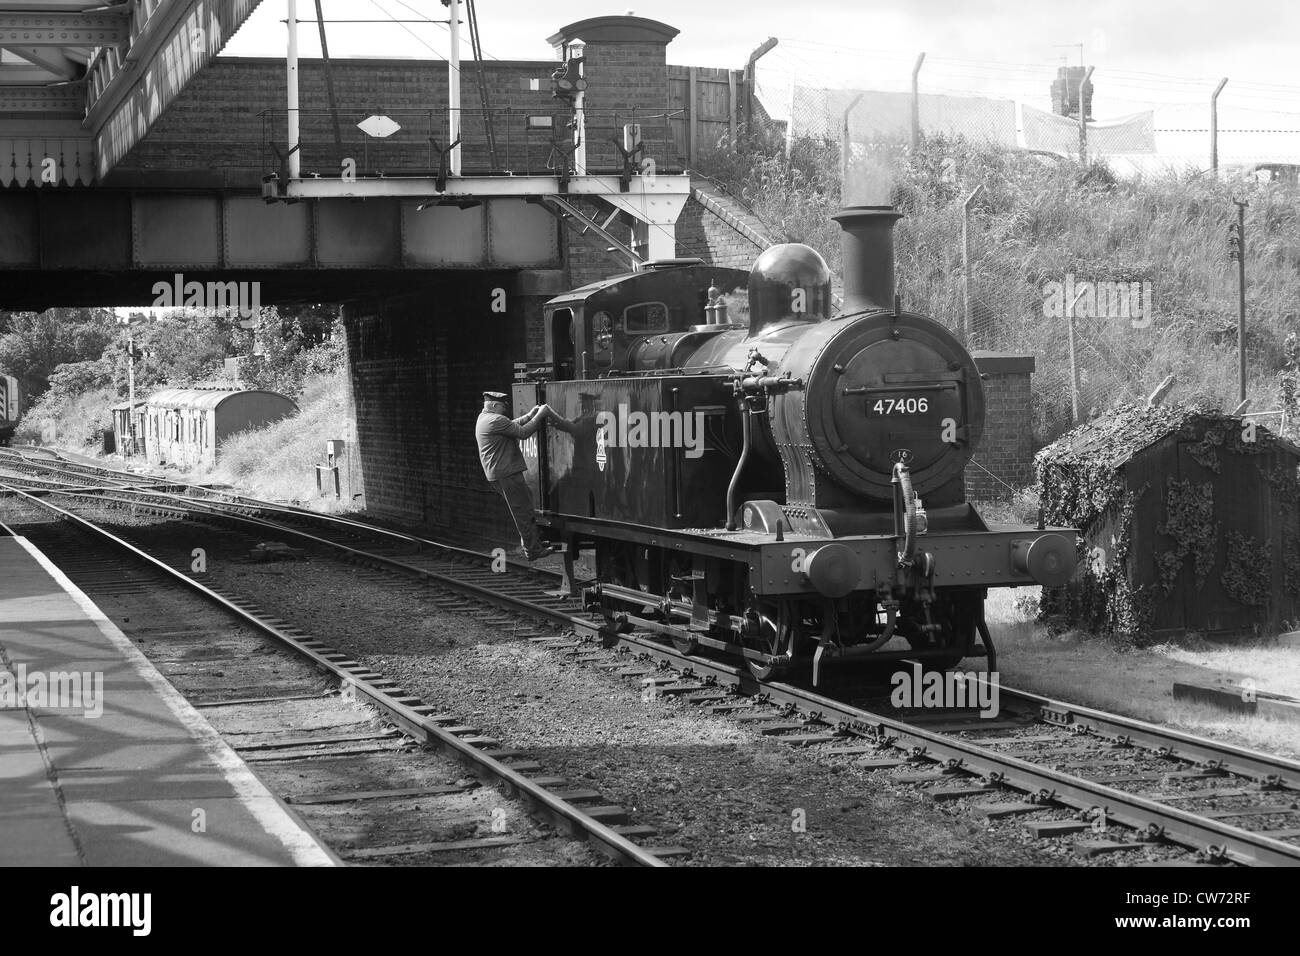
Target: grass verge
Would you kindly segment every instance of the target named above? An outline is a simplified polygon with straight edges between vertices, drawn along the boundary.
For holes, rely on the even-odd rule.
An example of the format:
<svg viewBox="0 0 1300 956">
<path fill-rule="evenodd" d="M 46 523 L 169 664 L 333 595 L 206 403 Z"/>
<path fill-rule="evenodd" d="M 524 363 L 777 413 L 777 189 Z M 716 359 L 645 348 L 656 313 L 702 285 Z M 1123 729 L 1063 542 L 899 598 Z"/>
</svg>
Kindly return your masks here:
<svg viewBox="0 0 1300 956">
<path fill-rule="evenodd" d="M 1173 699 L 1173 682 L 1212 684 L 1216 678 L 1253 679 L 1259 689 L 1300 697 L 1300 647 L 1286 645 L 1275 636 L 1227 644 L 1211 642 L 1190 634 L 1180 641 L 1144 648 L 1125 647 L 1074 631 L 1053 637 L 1014 602 L 1019 595 L 1035 596 L 1039 588 L 991 590 L 985 612 L 998 653 L 999 674 L 1004 685 L 1085 706 L 1091 706 L 1231 743 L 1300 759 L 1300 723 L 1265 717 L 1233 714 L 1212 706 Z"/>
<path fill-rule="evenodd" d="M 350 392 L 346 370 L 321 374 L 307 382 L 298 401 L 300 410 L 297 414 L 263 428 L 237 434 L 226 440 L 219 452 L 217 464 L 206 480 L 226 482 L 253 496 L 270 500 L 294 502 L 317 510 L 332 512 L 356 510 L 352 500 L 320 496 L 316 484 L 316 465 L 325 461 L 325 440 L 342 439 L 346 442 L 347 460 L 353 473 L 353 488 L 359 492 L 359 470 Z"/>
</svg>

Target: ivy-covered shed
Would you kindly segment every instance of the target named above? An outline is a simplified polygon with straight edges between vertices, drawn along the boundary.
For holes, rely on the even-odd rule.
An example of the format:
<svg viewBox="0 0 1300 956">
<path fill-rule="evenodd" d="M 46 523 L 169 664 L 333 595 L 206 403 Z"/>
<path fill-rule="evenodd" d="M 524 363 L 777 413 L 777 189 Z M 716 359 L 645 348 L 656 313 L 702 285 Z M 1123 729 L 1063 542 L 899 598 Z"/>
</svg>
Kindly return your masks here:
<svg viewBox="0 0 1300 956">
<path fill-rule="evenodd" d="M 1038 453 L 1034 462 L 1047 523 L 1081 530 L 1081 568 L 1069 586 L 1045 597 L 1044 608 L 1072 626 L 1143 642 L 1190 631 L 1221 635 L 1279 628 L 1300 618 L 1300 448 L 1250 421 L 1199 408 L 1131 406 L 1079 427 Z"/>
</svg>

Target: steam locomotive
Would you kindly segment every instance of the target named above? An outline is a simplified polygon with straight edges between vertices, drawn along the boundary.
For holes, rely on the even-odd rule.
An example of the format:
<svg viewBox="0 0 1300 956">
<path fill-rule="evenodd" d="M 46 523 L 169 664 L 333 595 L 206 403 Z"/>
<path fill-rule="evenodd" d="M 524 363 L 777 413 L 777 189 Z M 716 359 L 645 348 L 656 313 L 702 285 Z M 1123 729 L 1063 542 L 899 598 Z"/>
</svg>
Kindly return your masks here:
<svg viewBox="0 0 1300 956">
<path fill-rule="evenodd" d="M 982 610 L 988 587 L 1063 584 L 1074 572 L 1076 535 L 1071 529 L 988 525 L 965 499 L 963 471 L 980 440 L 986 410 L 980 375 L 970 354 L 940 322 L 902 309 L 894 290 L 893 227 L 902 214 L 889 207 L 860 206 L 838 212 L 844 263 L 844 307 L 832 315 L 831 273 L 822 255 L 802 243 L 772 246 L 749 271 L 711 268 L 696 260 L 669 260 L 573 290 L 546 303 L 546 363 L 513 387 L 516 409 L 547 402 L 567 420 L 532 437 L 523 450 L 544 536 L 563 545 L 568 588 L 605 613 L 609 628 L 655 630 L 689 653 L 702 645 L 739 655 L 760 680 L 811 657 L 815 684 L 828 660 L 870 656 L 874 660 L 919 659 L 927 666 L 945 669 L 972 655 L 997 661 Z M 592 549 L 597 578 L 581 587 L 574 579 L 575 561 Z M 732 322 L 727 296 L 745 285 L 749 322 Z"/>
</svg>

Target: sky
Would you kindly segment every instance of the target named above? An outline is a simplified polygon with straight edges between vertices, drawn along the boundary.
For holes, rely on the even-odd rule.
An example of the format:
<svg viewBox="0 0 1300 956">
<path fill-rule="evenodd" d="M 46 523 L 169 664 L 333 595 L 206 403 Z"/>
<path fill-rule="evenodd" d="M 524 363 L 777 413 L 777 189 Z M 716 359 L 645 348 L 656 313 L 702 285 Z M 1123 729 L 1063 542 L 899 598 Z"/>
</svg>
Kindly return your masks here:
<svg viewBox="0 0 1300 956">
<path fill-rule="evenodd" d="M 1230 78 L 1219 102 L 1225 120 L 1236 117 L 1238 126 L 1300 130 L 1300 4 L 1290 0 L 1261 0 L 1235 7 L 1220 0 L 1097 0 L 1074 3 L 1038 0 L 810 0 L 802 5 L 779 0 L 710 3 L 693 0 L 656 0 L 651 4 L 571 0 L 552 9 L 530 0 L 478 0 L 478 19 L 487 58 L 551 60 L 546 38 L 563 25 L 593 16 L 632 13 L 664 22 L 682 30 L 668 47 L 669 64 L 742 68 L 751 51 L 769 36 L 778 37 L 778 47 L 760 61 L 759 92 L 801 85 L 834 88 L 907 90 L 917 53 L 926 52 L 922 91 L 979 94 L 1013 98 L 1048 109 L 1048 87 L 1058 65 L 1083 61 L 1094 67 L 1094 116 L 1106 119 L 1158 106 L 1166 126 L 1207 126 L 1208 98 L 1221 77 Z M 428 21 L 447 18 L 441 0 L 322 0 L 332 55 L 445 59 L 448 52 L 447 27 Z M 284 57 L 287 0 L 265 0 L 223 51 L 229 55 Z M 302 56 L 319 56 L 314 0 L 299 0 L 300 40 Z M 1300 153 L 1300 134 L 1235 142 L 1237 146 Z M 334 23 L 330 20 L 377 20 L 373 23 Z"/>
<path fill-rule="evenodd" d="M 1068 4 L 1053 0 L 879 0 L 869 5 L 857 0 L 813 0 L 797 7 L 784 0 L 747 0 L 742 4 L 663 0 L 641 6 L 589 0 L 569 0 L 552 13 L 532 0 L 478 0 L 478 16 L 485 52 L 500 59 L 548 59 L 551 51 L 544 40 L 564 24 L 596 16 L 631 12 L 670 24 L 683 32 L 669 45 L 669 62 L 686 65 L 741 67 L 754 47 L 769 35 L 898 54 L 910 61 L 922 50 L 941 57 L 1055 66 L 1063 55 L 1078 61 L 1078 43 L 1084 43 L 1088 62 L 1098 67 L 1205 78 L 1208 82 L 1233 73 L 1243 81 L 1289 85 L 1300 96 L 1295 63 L 1300 50 L 1300 6 L 1290 0 L 1260 0 L 1247 5 L 1245 14 L 1228 15 L 1234 8 L 1220 0 L 1105 0 Z M 446 28 L 428 23 L 395 24 L 392 20 L 447 19 L 441 0 L 322 0 L 326 20 L 369 19 L 386 22 L 328 25 L 333 56 L 446 56 Z M 225 50 L 231 55 L 284 55 L 286 0 L 265 0 Z M 300 37 L 304 55 L 319 55 L 314 29 L 306 25 Z M 298 0 L 300 20 L 315 20 L 314 0 Z"/>
</svg>

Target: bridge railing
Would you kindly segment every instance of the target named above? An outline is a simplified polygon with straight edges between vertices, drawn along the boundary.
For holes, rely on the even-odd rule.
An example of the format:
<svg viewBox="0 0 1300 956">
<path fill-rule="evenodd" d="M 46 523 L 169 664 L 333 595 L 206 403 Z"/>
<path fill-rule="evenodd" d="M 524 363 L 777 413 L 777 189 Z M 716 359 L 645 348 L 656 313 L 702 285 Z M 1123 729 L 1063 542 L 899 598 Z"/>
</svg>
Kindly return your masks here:
<svg viewBox="0 0 1300 956">
<path fill-rule="evenodd" d="M 449 118 L 447 109 L 395 110 L 299 110 L 300 163 L 303 176 L 339 177 L 350 161 L 357 177 L 384 175 L 437 175 L 442 151 L 449 147 Z M 465 175 L 556 175 L 566 163 L 572 172 L 573 111 L 565 108 L 552 111 L 505 109 L 461 111 L 461 172 Z M 675 138 L 672 121 L 680 111 L 665 109 L 585 110 L 586 171 L 593 174 L 613 174 L 623 170 L 623 158 L 616 144 L 623 145 L 625 126 L 639 126 L 642 148 L 640 171 L 651 169 L 643 162 L 650 158 L 657 173 L 678 173 L 684 169 L 686 145 Z M 261 111 L 263 162 L 268 171 L 279 171 L 287 148 L 287 109 Z M 392 125 L 377 131 L 388 135 L 373 135 L 358 125 L 375 116 L 385 117 Z M 489 148 L 489 124 L 494 148 Z"/>
</svg>

